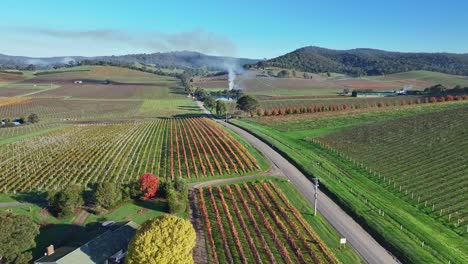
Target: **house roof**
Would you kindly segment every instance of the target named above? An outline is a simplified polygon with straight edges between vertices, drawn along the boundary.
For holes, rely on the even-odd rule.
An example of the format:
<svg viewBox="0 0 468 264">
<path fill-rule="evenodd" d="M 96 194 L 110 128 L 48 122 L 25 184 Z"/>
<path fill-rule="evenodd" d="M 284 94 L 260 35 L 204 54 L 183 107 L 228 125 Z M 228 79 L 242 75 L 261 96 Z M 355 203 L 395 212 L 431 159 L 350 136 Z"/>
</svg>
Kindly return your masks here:
<svg viewBox="0 0 468 264">
<path fill-rule="evenodd" d="M 109 230 L 100 235 L 78 248 L 70 250 L 59 248 L 55 251 L 55 253 L 49 256 L 45 256 L 35 261 L 36 264 L 42 263 L 75 264 L 98 263 L 104 263 L 104 261 L 122 249 L 126 251 L 129 243 L 135 234 L 139 225 L 131 221 L 113 230 Z"/>
</svg>

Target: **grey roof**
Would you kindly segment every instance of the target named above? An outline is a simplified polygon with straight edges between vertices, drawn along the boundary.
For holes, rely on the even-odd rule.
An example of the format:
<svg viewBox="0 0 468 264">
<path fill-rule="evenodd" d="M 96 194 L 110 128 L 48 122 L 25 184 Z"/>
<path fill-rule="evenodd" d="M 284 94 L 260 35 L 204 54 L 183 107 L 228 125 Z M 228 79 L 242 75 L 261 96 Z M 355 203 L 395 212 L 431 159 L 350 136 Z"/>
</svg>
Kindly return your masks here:
<svg viewBox="0 0 468 264">
<path fill-rule="evenodd" d="M 129 243 L 135 234 L 139 226 L 139 225 L 131 221 L 113 231 L 109 230 L 98 236 L 80 247 L 68 252 L 65 250 L 57 249 L 55 253 L 49 256 L 42 257 L 34 262 L 38 264 L 40 263 L 75 264 L 98 263 L 104 263 L 104 261 L 116 253 L 120 250 L 126 251 Z"/>
</svg>

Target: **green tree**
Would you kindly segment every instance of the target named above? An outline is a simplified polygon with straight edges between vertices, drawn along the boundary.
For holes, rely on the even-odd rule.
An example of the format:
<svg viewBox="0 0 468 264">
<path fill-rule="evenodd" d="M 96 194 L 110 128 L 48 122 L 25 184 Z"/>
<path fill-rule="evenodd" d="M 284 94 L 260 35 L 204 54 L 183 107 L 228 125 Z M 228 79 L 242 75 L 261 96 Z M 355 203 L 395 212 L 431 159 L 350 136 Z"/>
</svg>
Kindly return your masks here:
<svg viewBox="0 0 468 264">
<path fill-rule="evenodd" d="M 215 105 L 216 101 L 213 97 L 208 95 L 209 96 L 205 96 L 203 100 L 204 105 L 208 108 L 213 108 Z"/>
<path fill-rule="evenodd" d="M 179 179 L 174 180 L 173 184 L 169 185 L 166 189 L 166 197 L 168 201 L 169 212 L 173 214 L 177 214 L 185 212 L 188 206 L 188 186 L 186 181 L 181 178 L 177 178 Z"/>
<path fill-rule="evenodd" d="M 237 102 L 236 107 L 241 110 L 251 113 L 253 112 L 259 107 L 259 103 L 257 99 L 250 95 L 245 95 L 241 97 L 237 100 Z"/>
<path fill-rule="evenodd" d="M 225 114 L 227 110 L 227 106 L 225 102 L 221 100 L 217 100 L 216 103 L 216 113 L 219 115 L 223 115 Z"/>
<path fill-rule="evenodd" d="M 94 200 L 95 204 L 104 208 L 109 209 L 113 208 L 116 205 L 122 200 L 122 190 L 120 185 L 116 183 L 107 182 L 103 183 L 99 183 L 94 194 Z"/>
<path fill-rule="evenodd" d="M 0 211 L 0 263 L 10 263 L 25 264 L 30 262 L 32 258 L 31 252 L 28 251 L 36 246 L 35 238 L 39 233 L 39 226 L 33 222 L 31 218 L 25 215 L 17 215 L 4 211 Z"/>
<path fill-rule="evenodd" d="M 290 77 L 290 72 L 286 70 L 280 70 L 282 71 L 278 72 L 277 77 L 280 78 L 286 78 Z"/>
<path fill-rule="evenodd" d="M 191 251 L 195 245 L 196 237 L 195 231 L 190 221 L 171 215 L 164 215 L 159 217 L 146 221 L 140 228 L 130 243 L 126 260 L 126 264 L 134 264 L 145 263 L 149 264 L 164 263 L 193 263 Z"/>
<path fill-rule="evenodd" d="M 28 119 L 27 117 L 28 122 L 33 123 L 37 123 L 39 120 L 39 118 L 37 114 L 33 113 L 31 113 L 28 117 Z"/>
<path fill-rule="evenodd" d="M 84 188 L 78 185 L 72 185 L 62 190 L 49 192 L 48 197 L 49 206 L 52 212 L 56 215 L 60 217 L 66 217 L 72 214 L 74 209 L 83 205 L 84 201 L 82 195 Z"/>
</svg>

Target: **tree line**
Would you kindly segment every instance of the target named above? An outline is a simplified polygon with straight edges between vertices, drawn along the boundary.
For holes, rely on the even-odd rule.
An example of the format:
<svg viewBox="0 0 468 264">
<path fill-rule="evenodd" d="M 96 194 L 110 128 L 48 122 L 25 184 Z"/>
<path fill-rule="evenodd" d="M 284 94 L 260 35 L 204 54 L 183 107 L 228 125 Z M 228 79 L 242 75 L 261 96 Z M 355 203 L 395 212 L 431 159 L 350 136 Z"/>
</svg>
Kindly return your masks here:
<svg viewBox="0 0 468 264">
<path fill-rule="evenodd" d="M 380 50 L 366 49 L 340 50 L 334 50 L 316 47 L 305 47 L 273 59 L 261 61 L 255 64 L 246 65 L 247 68 L 255 67 L 259 68 L 272 67 L 277 67 L 315 73 L 333 72 L 345 74 L 353 76 L 369 76 L 411 71 L 414 70 L 426 70 L 458 75 L 468 75 L 468 54 L 432 53 L 412 53 L 390 52 Z"/>
</svg>

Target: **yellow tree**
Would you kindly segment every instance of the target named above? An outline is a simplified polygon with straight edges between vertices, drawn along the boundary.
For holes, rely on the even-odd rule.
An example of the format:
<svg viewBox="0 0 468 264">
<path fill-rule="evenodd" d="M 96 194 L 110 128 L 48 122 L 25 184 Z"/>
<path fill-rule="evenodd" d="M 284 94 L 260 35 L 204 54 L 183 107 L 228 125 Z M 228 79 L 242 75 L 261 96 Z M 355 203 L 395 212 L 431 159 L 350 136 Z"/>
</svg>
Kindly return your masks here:
<svg viewBox="0 0 468 264">
<path fill-rule="evenodd" d="M 182 263 L 193 263 L 193 259 L 191 254 L 191 250 L 195 245 L 196 236 L 195 231 L 190 221 L 182 219 L 173 215 L 165 215 L 146 221 L 140 228 L 130 243 L 126 260 L 126 264 L 136 264 L 145 263 L 149 264 Z"/>
</svg>

